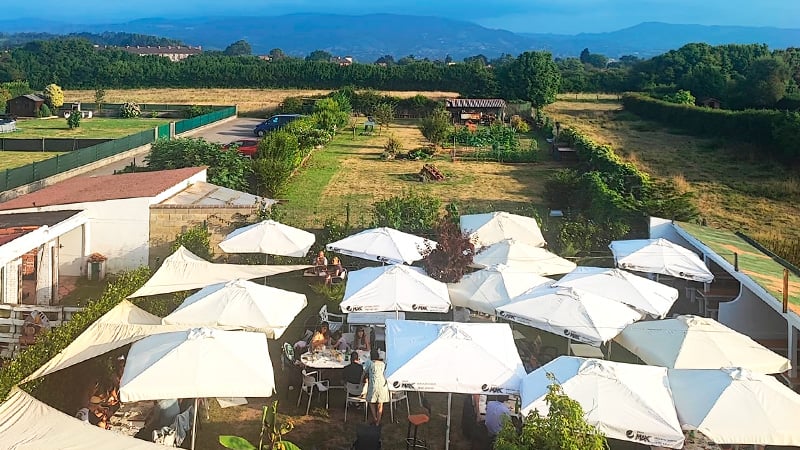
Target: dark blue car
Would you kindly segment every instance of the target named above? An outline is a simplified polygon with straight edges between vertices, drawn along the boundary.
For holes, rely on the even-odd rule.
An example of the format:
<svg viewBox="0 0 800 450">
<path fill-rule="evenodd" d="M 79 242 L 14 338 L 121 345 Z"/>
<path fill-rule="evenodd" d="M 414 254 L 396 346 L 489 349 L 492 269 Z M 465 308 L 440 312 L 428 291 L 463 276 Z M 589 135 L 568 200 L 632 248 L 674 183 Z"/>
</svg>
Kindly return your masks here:
<svg viewBox="0 0 800 450">
<path fill-rule="evenodd" d="M 261 137 L 270 132 L 281 128 L 293 121 L 303 116 L 299 114 L 282 114 L 280 115 L 274 115 L 261 123 L 254 128 L 254 134 Z"/>
</svg>

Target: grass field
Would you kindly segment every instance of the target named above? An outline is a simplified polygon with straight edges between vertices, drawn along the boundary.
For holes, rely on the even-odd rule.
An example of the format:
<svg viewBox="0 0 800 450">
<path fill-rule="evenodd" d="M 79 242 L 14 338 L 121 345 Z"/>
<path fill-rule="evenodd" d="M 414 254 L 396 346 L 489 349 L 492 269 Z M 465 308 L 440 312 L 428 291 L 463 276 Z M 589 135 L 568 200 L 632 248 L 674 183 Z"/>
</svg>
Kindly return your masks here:
<svg viewBox="0 0 800 450">
<path fill-rule="evenodd" d="M 756 235 L 781 233 L 791 237 L 800 237 L 800 177 L 780 165 L 760 158 L 758 146 L 713 139 L 699 138 L 668 129 L 657 123 L 643 120 L 632 114 L 625 112 L 619 103 L 560 100 L 547 107 L 547 111 L 555 120 L 580 130 L 598 143 L 612 146 L 616 152 L 656 178 L 673 180 L 679 188 L 693 192 L 702 217 L 711 226 Z"/>
<path fill-rule="evenodd" d="M 66 119 L 62 118 L 36 119 L 24 119 L 17 122 L 18 131 L 2 136 L 12 138 L 40 138 L 44 137 L 63 138 L 118 138 L 139 132 L 144 130 L 156 128 L 160 125 L 171 122 L 167 119 L 131 119 L 94 117 L 94 118 L 81 120 L 80 127 L 70 130 L 67 125 Z"/>
<path fill-rule="evenodd" d="M 403 120 L 395 123 L 379 136 L 356 136 L 341 134 L 325 148 L 314 153 L 307 166 L 298 173 L 291 183 L 286 196 L 286 221 L 297 226 L 317 229 L 329 216 L 343 222 L 349 203 L 351 224 L 367 226 L 371 220 L 371 206 L 374 202 L 411 190 L 437 196 L 443 203 L 457 202 L 463 212 L 497 210 L 524 211 L 540 205 L 543 183 L 549 172 L 562 165 L 550 161 L 526 164 L 506 164 L 493 162 L 453 161 L 447 153 L 437 156 L 432 162 L 448 177 L 445 181 L 434 183 L 421 183 L 415 176 L 427 161 L 396 160 L 386 161 L 380 158 L 389 134 L 403 141 L 405 152 L 425 144 L 414 120 Z"/>
<path fill-rule="evenodd" d="M 62 153 L 54 152 L 26 152 L 4 151 L 0 151 L 0 170 L 3 170 L 22 166 L 54 157 Z"/>
<path fill-rule="evenodd" d="M 285 98 L 293 96 L 299 96 L 304 97 L 328 94 L 330 90 L 270 89 L 226 89 L 214 88 L 212 89 L 143 89 L 121 90 L 106 90 L 105 102 L 112 103 L 118 103 L 126 101 L 135 101 L 139 103 L 200 104 L 223 105 L 238 105 L 240 114 L 254 116 L 260 116 L 276 109 Z M 449 92 L 388 91 L 382 93 L 402 98 L 407 98 L 420 94 L 437 99 L 457 96 L 457 93 Z M 67 90 L 64 97 L 69 101 L 95 102 L 95 90 Z"/>
</svg>

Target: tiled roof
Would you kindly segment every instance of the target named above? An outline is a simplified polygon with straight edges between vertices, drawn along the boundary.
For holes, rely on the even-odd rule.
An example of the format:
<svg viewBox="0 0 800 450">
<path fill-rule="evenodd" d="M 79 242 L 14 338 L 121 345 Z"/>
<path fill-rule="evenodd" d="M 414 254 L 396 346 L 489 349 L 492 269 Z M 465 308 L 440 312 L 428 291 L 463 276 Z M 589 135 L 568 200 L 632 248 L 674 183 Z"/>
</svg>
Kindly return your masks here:
<svg viewBox="0 0 800 450">
<path fill-rule="evenodd" d="M 8 210 L 37 207 L 130 198 L 153 197 L 206 169 L 205 167 L 193 167 L 171 170 L 88 177 L 75 177 L 0 204 L 0 210 Z"/>
<path fill-rule="evenodd" d="M 446 107 L 451 108 L 505 108 L 506 102 L 502 99 L 465 99 L 460 98 L 456 99 L 446 99 Z"/>
</svg>

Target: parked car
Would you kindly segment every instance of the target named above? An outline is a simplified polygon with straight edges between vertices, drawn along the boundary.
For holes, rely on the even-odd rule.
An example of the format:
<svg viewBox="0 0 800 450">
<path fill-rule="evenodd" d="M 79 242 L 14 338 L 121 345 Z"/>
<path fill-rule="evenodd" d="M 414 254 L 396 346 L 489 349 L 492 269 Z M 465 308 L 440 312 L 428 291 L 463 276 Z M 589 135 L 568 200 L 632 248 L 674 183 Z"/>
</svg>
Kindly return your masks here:
<svg viewBox="0 0 800 450">
<path fill-rule="evenodd" d="M 282 128 L 291 122 L 303 116 L 299 114 L 282 114 L 278 115 L 274 115 L 261 123 L 254 128 L 254 134 L 260 137 L 262 137 L 269 132 Z"/>
<path fill-rule="evenodd" d="M 223 146 L 224 149 L 229 149 L 236 146 L 238 152 L 244 156 L 253 157 L 257 151 L 259 141 L 254 139 L 243 139 L 234 141 L 224 145 Z"/>
</svg>

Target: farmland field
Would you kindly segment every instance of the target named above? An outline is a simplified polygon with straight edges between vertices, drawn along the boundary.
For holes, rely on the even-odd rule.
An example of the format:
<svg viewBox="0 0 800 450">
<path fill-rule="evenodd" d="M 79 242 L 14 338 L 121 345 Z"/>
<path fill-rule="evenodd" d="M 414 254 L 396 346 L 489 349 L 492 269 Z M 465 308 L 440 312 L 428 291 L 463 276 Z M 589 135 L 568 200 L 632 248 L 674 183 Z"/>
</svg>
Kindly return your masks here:
<svg viewBox="0 0 800 450">
<path fill-rule="evenodd" d="M 11 133 L 5 134 L 1 137 L 16 138 L 40 138 L 44 137 L 61 138 L 119 138 L 149 129 L 153 129 L 163 124 L 171 122 L 167 119 L 146 119 L 142 118 L 131 119 L 94 117 L 90 119 L 82 119 L 79 127 L 75 129 L 69 129 L 65 118 L 33 119 L 22 119 L 17 122 L 18 131 Z"/>
<path fill-rule="evenodd" d="M 800 180 L 796 174 L 776 163 L 760 158 L 759 148 L 753 145 L 692 136 L 668 129 L 657 123 L 643 120 L 623 110 L 620 104 L 607 101 L 591 102 L 581 99 L 577 100 L 563 98 L 545 109 L 553 119 L 582 131 L 597 143 L 610 145 L 620 156 L 658 179 L 672 179 L 678 188 L 693 192 L 702 217 L 710 226 L 743 232 L 756 237 L 779 233 L 787 237 L 796 238 L 800 236 Z"/>
<path fill-rule="evenodd" d="M 48 159 L 63 153 L 53 152 L 26 152 L 4 151 L 0 151 L 0 170 L 4 170 L 12 168 L 19 167 L 32 163 Z"/>
<path fill-rule="evenodd" d="M 126 101 L 134 101 L 139 103 L 198 104 L 221 105 L 238 105 L 240 114 L 257 116 L 266 114 L 276 109 L 285 98 L 295 96 L 303 97 L 328 94 L 331 90 L 265 89 L 232 89 L 210 88 L 208 89 L 144 89 L 122 90 L 107 90 L 105 94 L 105 102 L 112 103 L 120 103 Z M 438 99 L 458 96 L 452 92 L 387 91 L 381 93 L 402 98 L 406 98 L 421 94 L 431 98 Z M 93 102 L 95 98 L 95 90 L 65 90 L 64 94 L 67 101 L 76 101 Z"/>
</svg>

